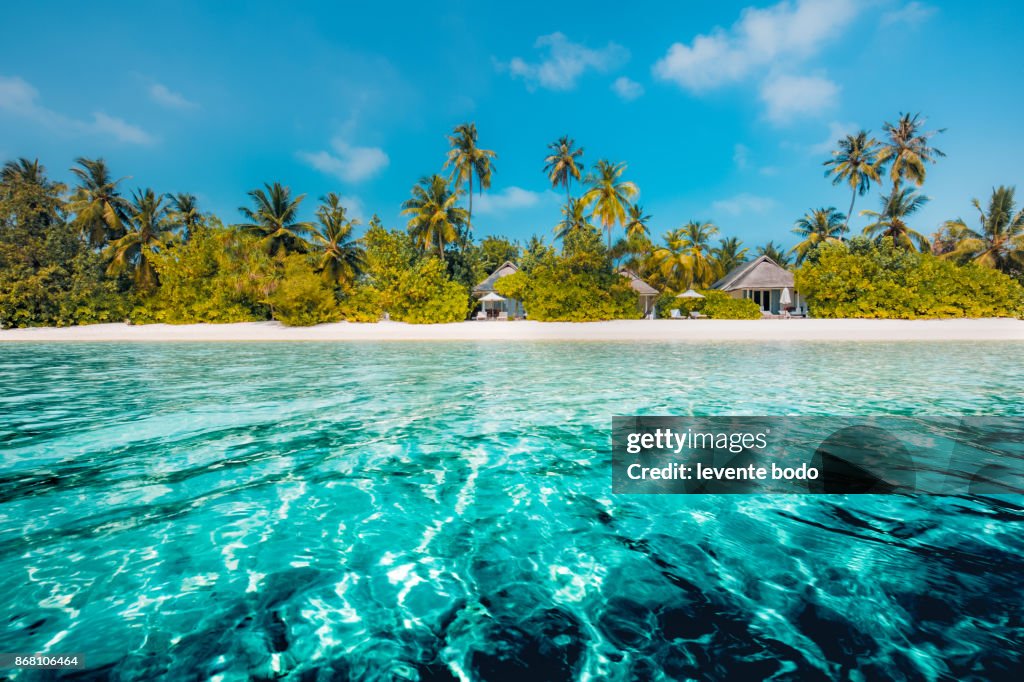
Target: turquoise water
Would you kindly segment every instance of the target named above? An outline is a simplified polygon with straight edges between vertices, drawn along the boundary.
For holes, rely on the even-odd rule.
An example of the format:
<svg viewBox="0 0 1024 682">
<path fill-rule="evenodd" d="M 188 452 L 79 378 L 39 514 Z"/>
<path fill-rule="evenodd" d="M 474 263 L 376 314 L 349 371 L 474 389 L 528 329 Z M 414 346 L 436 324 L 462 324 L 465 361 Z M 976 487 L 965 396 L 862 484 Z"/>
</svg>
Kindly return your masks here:
<svg viewBox="0 0 1024 682">
<path fill-rule="evenodd" d="M 496 343 L 284 344 L 0 345 L 0 651 L 84 652 L 90 679 L 628 680 L 637 679 L 998 679 L 1022 668 L 1024 513 L 1020 499 L 971 497 L 613 496 L 610 492 L 610 426 L 615 414 L 847 414 L 1024 415 L 1024 344 L 642 344 Z"/>
</svg>

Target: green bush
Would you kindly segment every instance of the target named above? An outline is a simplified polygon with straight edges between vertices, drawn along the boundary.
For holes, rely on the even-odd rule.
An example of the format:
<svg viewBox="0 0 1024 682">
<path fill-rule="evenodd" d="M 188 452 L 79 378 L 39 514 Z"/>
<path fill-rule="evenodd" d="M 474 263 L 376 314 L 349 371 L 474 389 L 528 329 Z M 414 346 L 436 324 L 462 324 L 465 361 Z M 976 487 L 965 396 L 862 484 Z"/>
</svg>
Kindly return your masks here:
<svg viewBox="0 0 1024 682">
<path fill-rule="evenodd" d="M 398 321 L 419 324 L 453 322 L 466 319 L 469 308 L 469 294 L 466 288 L 448 277 L 445 265 L 440 259 L 431 257 L 418 262 L 412 268 L 404 270 L 400 275 L 397 284 L 397 296 L 392 297 L 392 304 L 389 312 L 392 318 Z"/>
<path fill-rule="evenodd" d="M 639 319 L 641 315 L 638 306 L 637 294 L 631 288 L 627 279 L 613 272 L 608 263 L 590 256 L 550 258 L 536 265 L 530 275 L 521 272 L 499 279 L 495 289 L 501 295 L 522 300 L 529 319 L 543 321 L 591 321 L 617 319 Z"/>
<path fill-rule="evenodd" d="M 361 285 L 345 293 L 341 298 L 338 305 L 342 318 L 347 321 L 364 323 L 380 321 L 381 311 L 379 291 L 367 285 Z"/>
<path fill-rule="evenodd" d="M 678 299 L 674 291 L 663 292 L 657 299 L 658 318 L 671 318 L 671 309 L 679 309 L 682 316 L 689 316 L 691 311 L 697 311 L 711 319 L 762 319 L 760 307 L 752 300 L 731 298 L 727 293 L 717 290 L 700 290 L 705 299 Z"/>
<path fill-rule="evenodd" d="M 1024 317 L 1024 287 L 1006 274 L 973 264 L 960 265 L 925 253 L 910 252 L 893 246 L 890 238 L 877 243 L 855 238 L 846 244 L 827 244 L 818 249 L 816 262 L 805 264 L 796 273 L 796 287 L 808 302 L 810 312 L 814 317 L 912 319 L 964 317 Z"/>
<path fill-rule="evenodd" d="M 342 317 L 333 290 L 314 269 L 307 256 L 293 253 L 284 260 L 282 277 L 267 300 L 271 307 L 273 318 L 288 326 L 309 326 L 323 323 L 339 321 Z"/>
</svg>

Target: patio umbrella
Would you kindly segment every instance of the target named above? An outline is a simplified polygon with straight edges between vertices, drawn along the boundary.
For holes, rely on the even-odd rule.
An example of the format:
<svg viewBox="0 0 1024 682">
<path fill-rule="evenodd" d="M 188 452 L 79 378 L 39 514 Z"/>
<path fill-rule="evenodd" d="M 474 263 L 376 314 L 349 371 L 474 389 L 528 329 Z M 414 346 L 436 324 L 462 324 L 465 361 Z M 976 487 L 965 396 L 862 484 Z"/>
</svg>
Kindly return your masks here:
<svg viewBox="0 0 1024 682">
<path fill-rule="evenodd" d="M 691 288 L 686 291 L 682 293 L 677 295 L 676 298 L 693 299 L 702 299 L 706 297 Z"/>
<path fill-rule="evenodd" d="M 784 307 L 790 305 L 792 301 L 790 293 L 789 288 L 783 288 L 780 295 L 780 305 Z"/>
<path fill-rule="evenodd" d="M 490 292 L 480 298 L 480 301 L 485 302 L 494 302 L 503 301 L 506 299 L 494 292 Z"/>
</svg>

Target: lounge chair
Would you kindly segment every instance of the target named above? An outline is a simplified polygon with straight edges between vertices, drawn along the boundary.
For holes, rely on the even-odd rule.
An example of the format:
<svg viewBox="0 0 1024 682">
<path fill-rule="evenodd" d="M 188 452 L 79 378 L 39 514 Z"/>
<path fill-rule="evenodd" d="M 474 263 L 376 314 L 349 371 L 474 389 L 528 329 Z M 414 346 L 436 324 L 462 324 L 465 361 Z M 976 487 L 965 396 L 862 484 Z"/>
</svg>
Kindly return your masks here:
<svg viewBox="0 0 1024 682">
<path fill-rule="evenodd" d="M 501 311 L 498 315 L 498 320 L 501 321 L 506 321 L 509 319 L 508 312 L 506 311 Z"/>
<path fill-rule="evenodd" d="M 670 315 L 671 319 L 682 319 L 682 317 L 679 309 L 673 309 L 670 311 Z"/>
<path fill-rule="evenodd" d="M 689 315 L 691 319 L 708 319 L 706 315 L 703 314 L 698 311 L 694 310 L 695 311 L 690 311 Z"/>
<path fill-rule="evenodd" d="M 477 314 L 475 319 L 478 320 L 486 320 L 487 318 L 487 314 L 484 310 L 480 310 Z"/>
</svg>

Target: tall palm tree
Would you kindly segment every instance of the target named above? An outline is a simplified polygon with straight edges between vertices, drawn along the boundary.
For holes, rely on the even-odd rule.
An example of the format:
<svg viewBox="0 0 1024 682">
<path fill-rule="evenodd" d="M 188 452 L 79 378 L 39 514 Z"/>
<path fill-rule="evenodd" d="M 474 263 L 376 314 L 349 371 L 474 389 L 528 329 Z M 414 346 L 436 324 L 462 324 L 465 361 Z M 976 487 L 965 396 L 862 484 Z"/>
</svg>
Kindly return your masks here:
<svg viewBox="0 0 1024 682">
<path fill-rule="evenodd" d="M 911 250 L 927 250 L 930 242 L 926 236 L 910 228 L 905 221 L 929 201 L 928 197 L 918 194 L 913 189 L 909 188 L 897 189 L 882 198 L 882 212 L 866 210 L 860 213 L 871 217 L 875 220 L 864 228 L 864 234 L 876 238 L 891 237 L 896 245 Z"/>
<path fill-rule="evenodd" d="M 648 224 L 651 219 L 651 215 L 644 215 L 643 208 L 638 204 L 634 204 L 630 206 L 625 227 L 627 238 L 632 238 L 647 237 L 649 234 Z"/>
<path fill-rule="evenodd" d="M 888 139 L 882 146 L 878 155 L 879 164 L 889 164 L 889 171 L 894 193 L 905 178 L 920 188 L 926 178 L 926 163 L 935 163 L 936 159 L 945 155 L 942 151 L 931 146 L 930 138 L 941 133 L 946 129 L 926 132 L 922 130 L 927 121 L 918 114 L 913 115 L 901 113 L 896 125 L 886 122 L 883 127 Z"/>
<path fill-rule="evenodd" d="M 787 267 L 790 263 L 790 252 L 785 251 L 781 246 L 775 245 L 773 241 L 769 241 L 767 244 L 757 247 L 756 252 L 757 256 L 765 255 L 772 259 L 775 263 L 782 267 Z"/>
<path fill-rule="evenodd" d="M 578 229 L 586 229 L 596 231 L 598 228 L 590 222 L 591 217 L 587 213 L 587 207 L 581 199 L 574 199 L 570 198 L 567 206 L 562 208 L 563 219 L 555 226 L 554 230 L 556 238 L 563 239 L 571 232 Z"/>
<path fill-rule="evenodd" d="M 715 278 L 715 270 L 711 258 L 710 238 L 718 233 L 718 227 L 709 222 L 700 223 L 691 221 L 683 227 L 672 231 L 664 235 L 665 246 L 655 250 L 653 254 L 653 259 L 664 278 L 678 289 L 696 286 L 701 287 L 709 285 Z"/>
<path fill-rule="evenodd" d="M 169 215 L 170 207 L 165 203 L 166 195 L 158 195 L 151 189 L 134 191 L 129 211 L 125 234 L 108 245 L 104 253 L 110 260 L 107 269 L 107 275 L 115 276 L 131 269 L 136 289 L 147 292 L 155 288 L 158 283 L 157 273 L 152 264 L 152 256 L 168 242 L 174 227 Z"/>
<path fill-rule="evenodd" d="M 436 245 L 440 259 L 445 260 L 444 246 L 457 238 L 459 229 L 468 223 L 468 212 L 456 204 L 462 192 L 458 189 L 451 189 L 446 179 L 439 175 L 420 178 L 420 183 L 412 188 L 412 198 L 402 203 L 402 213 L 412 216 L 408 223 L 408 229 L 421 248 L 428 249 Z"/>
<path fill-rule="evenodd" d="M 124 235 L 124 223 L 128 220 L 130 209 L 129 201 L 121 195 L 117 187 L 123 179 L 113 179 L 103 158 L 93 159 L 78 157 L 75 162 L 79 166 L 69 169 L 79 179 L 79 184 L 69 199 L 68 209 L 76 215 L 75 224 L 88 239 L 91 246 L 98 247 Z"/>
<path fill-rule="evenodd" d="M 464 183 L 468 183 L 468 210 L 466 224 L 467 231 L 472 229 L 471 225 L 474 176 L 477 180 L 479 193 L 490 188 L 492 174 L 495 170 L 491 162 L 496 156 L 495 151 L 482 149 L 477 146 L 478 135 L 475 123 L 464 123 L 455 127 L 453 134 L 447 137 L 451 148 L 443 168 L 453 167 L 450 179 L 457 190 L 461 189 Z"/>
<path fill-rule="evenodd" d="M 583 147 L 575 148 L 575 141 L 567 136 L 563 136 L 547 146 L 550 152 L 545 159 L 545 165 L 544 169 L 553 187 L 563 186 L 566 192 L 567 206 L 571 197 L 570 192 L 570 185 L 572 180 L 580 181 L 584 166 L 578 159 L 583 155 L 584 151 Z"/>
<path fill-rule="evenodd" d="M 7 161 L 0 172 L 0 182 L 6 184 L 23 183 L 44 186 L 52 186 L 52 183 L 46 177 L 45 167 L 36 159 L 31 160 L 25 157 L 14 160 Z"/>
<path fill-rule="evenodd" d="M 305 252 L 309 246 L 304 237 L 314 229 L 312 223 L 299 220 L 298 214 L 300 205 L 304 198 L 304 194 L 298 196 L 293 199 L 290 188 L 283 186 L 278 182 L 264 184 L 265 189 L 254 189 L 247 193 L 255 207 L 240 207 L 239 211 L 249 222 L 237 226 L 245 231 L 253 233 L 260 237 L 260 243 L 270 256 L 285 255 L 291 252 Z"/>
<path fill-rule="evenodd" d="M 862 196 L 869 190 L 872 181 L 879 182 L 879 149 L 877 140 L 869 137 L 867 131 L 862 130 L 854 135 L 847 135 L 838 142 L 838 149 L 832 152 L 832 159 L 824 162 L 826 167 L 825 176 L 831 177 L 833 186 L 845 183 L 851 188 L 851 201 L 844 227 L 848 229 L 849 218 L 852 214 L 855 200 L 858 194 Z"/>
<path fill-rule="evenodd" d="M 749 249 L 742 246 L 742 242 L 736 237 L 723 238 L 718 241 L 720 245 L 712 250 L 715 262 L 717 273 L 719 277 L 723 276 L 742 263 L 746 262 Z"/>
<path fill-rule="evenodd" d="M 593 172 L 587 176 L 586 181 L 590 187 L 581 199 L 587 207 L 593 206 L 593 213 L 601 222 L 608 236 L 608 248 L 611 249 L 611 235 L 614 224 L 626 222 L 627 208 L 640 191 L 633 182 L 620 180 L 627 167 L 625 163 L 614 164 L 606 160 L 599 160 L 596 164 Z"/>
<path fill-rule="evenodd" d="M 322 203 L 316 212 L 320 228 L 313 233 L 313 240 L 321 249 L 319 268 L 325 280 L 332 284 L 340 285 L 353 283 L 365 267 L 365 251 L 358 240 L 352 238 L 353 229 L 359 222 L 354 219 L 348 219 L 346 214 L 347 210 L 341 203 L 340 198 L 336 193 L 332 192 L 321 198 Z"/>
<path fill-rule="evenodd" d="M 19 221 L 29 222 L 36 227 L 47 227 L 60 219 L 64 206 L 61 196 L 66 190 L 66 185 L 47 179 L 45 167 L 36 159 L 31 160 L 23 157 L 15 161 L 7 161 L 0 172 L 0 182 L 3 193 L 0 197 L 11 196 L 16 192 L 21 193 L 29 210 L 29 214 L 17 217 Z"/>
<path fill-rule="evenodd" d="M 800 264 L 817 245 L 828 242 L 840 242 L 845 231 L 846 216 L 833 207 L 813 209 L 797 220 L 792 231 L 802 237 L 802 241 L 795 246 L 791 251 L 796 254 L 796 264 Z"/>
<path fill-rule="evenodd" d="M 987 212 L 983 210 L 978 199 L 973 199 L 972 204 L 979 214 L 979 229 L 973 230 L 960 218 L 946 222 L 945 227 L 960 237 L 954 249 L 944 257 L 962 260 L 969 260 L 981 265 L 1007 272 L 1024 269 L 1024 209 L 1017 210 L 1015 200 L 1015 187 L 1001 186 L 993 189 Z"/>
<path fill-rule="evenodd" d="M 202 225 L 203 219 L 195 196 L 188 193 L 179 193 L 170 197 L 172 209 L 172 218 L 182 229 L 182 238 L 185 242 L 193 235 L 196 229 Z"/>
</svg>

